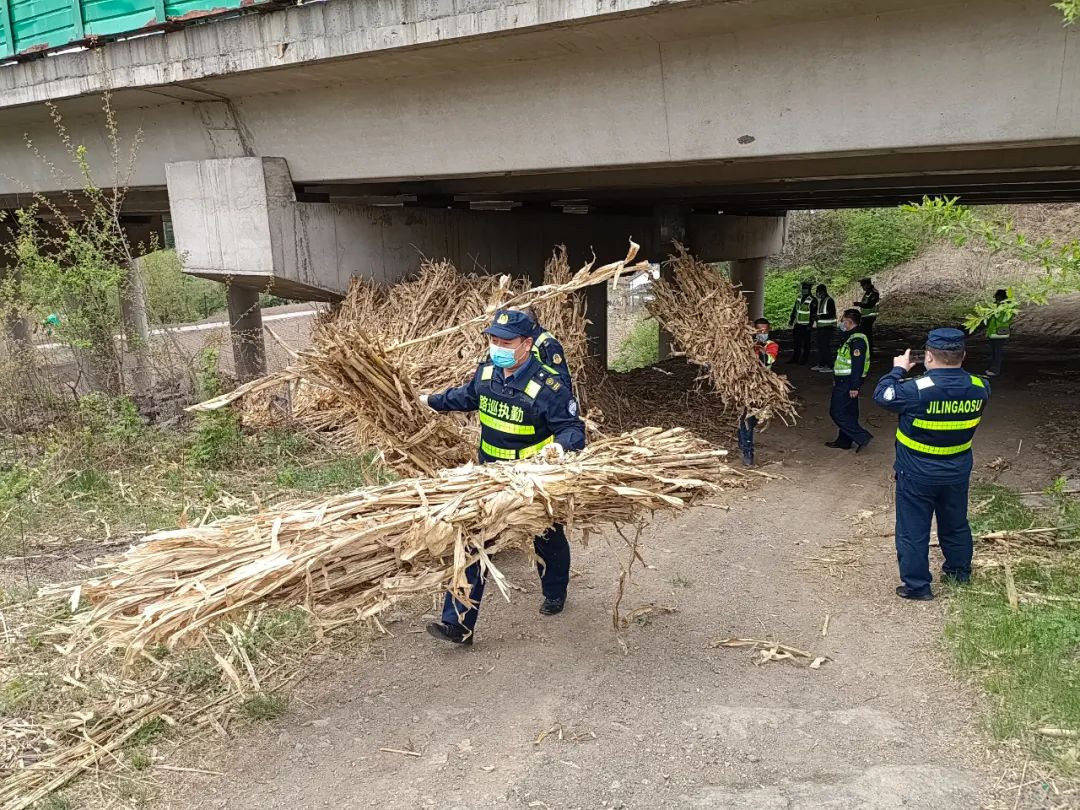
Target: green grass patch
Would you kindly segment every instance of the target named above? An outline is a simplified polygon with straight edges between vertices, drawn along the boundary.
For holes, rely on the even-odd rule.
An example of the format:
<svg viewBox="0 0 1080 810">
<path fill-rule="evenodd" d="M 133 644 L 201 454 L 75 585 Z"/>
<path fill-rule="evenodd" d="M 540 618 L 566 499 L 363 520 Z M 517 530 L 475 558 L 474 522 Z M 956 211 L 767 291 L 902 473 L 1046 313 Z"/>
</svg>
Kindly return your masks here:
<svg viewBox="0 0 1080 810">
<path fill-rule="evenodd" d="M 370 453 L 362 456 L 338 458 L 306 463 L 287 463 L 278 470 L 276 477 L 276 484 L 297 492 L 335 494 L 345 492 L 371 484 L 379 484 L 391 482 L 395 478 L 387 469 L 378 464 Z"/>
<path fill-rule="evenodd" d="M 1030 507 L 1025 505 L 1018 493 L 1007 487 L 996 484 L 982 483 L 973 483 L 970 488 L 969 499 L 971 505 L 969 515 L 972 531 L 976 534 L 984 534 L 994 531 L 1021 530 L 1033 527 L 1035 520 L 1035 511 Z"/>
<path fill-rule="evenodd" d="M 1056 550 L 1051 556 L 1015 558 L 1011 564 L 1016 588 L 1022 599 L 1016 611 L 1009 604 L 1005 575 L 1000 567 L 977 570 L 971 585 L 951 587 L 945 637 L 961 670 L 974 678 L 992 700 L 987 725 L 997 740 L 1018 740 L 1032 755 L 1068 777 L 1080 776 L 1075 740 L 1052 738 L 1039 733 L 1040 728 L 1080 730 L 1080 554 Z M 972 529 L 977 533 L 1058 525 L 1063 515 L 1075 515 L 1076 500 L 1058 495 L 1049 506 L 1035 509 L 1024 504 L 1015 492 L 997 485 L 980 484 L 972 487 Z"/>
<path fill-rule="evenodd" d="M 245 700 L 240 706 L 241 713 L 250 720 L 260 722 L 270 721 L 279 717 L 284 714 L 288 707 L 288 699 L 284 696 L 276 694 L 258 693 Z"/>
<path fill-rule="evenodd" d="M 625 372 L 655 364 L 659 358 L 659 324 L 654 318 L 646 318 L 634 326 L 630 334 L 618 348 L 615 360 L 609 365 L 614 371 Z"/>
</svg>

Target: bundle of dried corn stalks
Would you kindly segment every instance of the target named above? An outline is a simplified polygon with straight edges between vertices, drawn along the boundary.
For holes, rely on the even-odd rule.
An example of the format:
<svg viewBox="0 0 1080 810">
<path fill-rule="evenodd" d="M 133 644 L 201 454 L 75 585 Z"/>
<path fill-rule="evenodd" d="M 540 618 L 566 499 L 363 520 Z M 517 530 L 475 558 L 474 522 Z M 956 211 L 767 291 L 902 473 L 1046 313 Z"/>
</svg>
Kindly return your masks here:
<svg viewBox="0 0 1080 810">
<path fill-rule="evenodd" d="M 91 607 L 71 620 L 69 650 L 83 654 L 99 647 L 122 648 L 131 662 L 153 643 L 170 645 L 196 641 L 205 627 L 255 605 L 302 605 L 318 617 L 373 616 L 404 596 L 450 589 L 462 596 L 467 592 L 464 569 L 477 560 L 506 595 L 505 579 L 490 557 L 504 548 L 531 548 L 532 538 L 557 521 L 587 533 L 605 525 L 640 524 L 657 509 L 681 509 L 724 486 L 735 486 L 745 480 L 722 462 L 725 453 L 684 431 L 653 428 L 598 441 L 560 464 L 506 463 L 461 466 L 426 478 L 411 479 L 253 515 L 230 517 L 209 525 L 155 533 L 109 564 L 104 574 L 79 586 L 71 596 L 72 605 L 86 598 Z"/>
<path fill-rule="evenodd" d="M 533 307 L 543 324 L 562 339 L 579 393 L 586 355 L 584 302 L 575 294 L 588 286 L 618 278 L 632 263 L 639 247 L 631 242 L 626 259 L 593 270 L 591 262 L 571 275 L 563 249 L 558 250 L 546 266 L 546 283 L 534 289 L 506 277 L 462 276 L 448 262 L 425 262 L 419 279 L 385 288 L 357 280 L 336 316 L 326 318 L 315 327 L 312 350 L 293 354 L 294 362 L 282 372 L 245 385 L 231 393 L 189 408 L 196 412 L 216 409 L 242 398 L 253 398 L 260 412 L 267 407 L 267 391 L 280 390 L 282 383 L 293 385 L 291 416 L 311 431 L 331 430 L 337 447 L 356 451 L 378 446 L 386 463 L 405 475 L 428 475 L 440 468 L 462 463 L 475 454 L 476 428 L 470 420 L 456 417 L 438 417 L 416 403 L 417 395 L 466 383 L 484 354 L 486 342 L 483 332 L 495 307 L 512 305 Z"/>
<path fill-rule="evenodd" d="M 692 256 L 680 245 L 670 261 L 674 271 L 674 283 L 662 279 L 651 285 L 654 298 L 646 307 L 671 334 L 688 359 L 703 368 L 700 379 L 709 381 L 727 407 L 755 416 L 763 422 L 776 416 L 786 423 L 794 422 L 797 413 L 790 396 L 790 385 L 786 378 L 767 369 L 758 360 L 752 331 L 749 325 L 746 301 L 740 293 L 722 274 Z"/>
</svg>

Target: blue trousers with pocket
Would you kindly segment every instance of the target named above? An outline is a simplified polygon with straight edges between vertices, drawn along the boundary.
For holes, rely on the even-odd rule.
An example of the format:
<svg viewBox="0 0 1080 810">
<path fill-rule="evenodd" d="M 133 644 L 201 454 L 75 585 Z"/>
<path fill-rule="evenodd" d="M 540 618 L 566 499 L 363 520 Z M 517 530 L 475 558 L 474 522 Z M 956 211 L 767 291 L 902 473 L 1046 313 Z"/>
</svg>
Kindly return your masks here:
<svg viewBox="0 0 1080 810">
<path fill-rule="evenodd" d="M 945 559 L 943 573 L 960 581 L 966 581 L 970 578 L 973 549 L 972 535 L 967 517 L 969 486 L 969 479 L 950 483 L 925 483 L 898 469 L 896 473 L 896 505 L 895 540 L 900 577 L 903 582 L 913 593 L 927 593 L 932 579 L 929 563 L 929 549 L 931 520 L 936 514 L 939 542 Z"/>
<path fill-rule="evenodd" d="M 545 599 L 565 600 L 570 574 L 570 547 L 562 524 L 556 524 L 543 534 L 534 538 L 534 549 L 541 562 L 537 566 Z M 442 619 L 445 624 L 463 627 L 470 631 L 475 629 L 479 608 L 483 595 L 485 584 L 479 563 L 475 563 L 466 569 L 466 576 L 470 585 L 469 597 L 474 606 L 470 607 L 452 597 L 449 592 L 445 595 Z"/>
<path fill-rule="evenodd" d="M 835 376 L 830 405 L 830 416 L 838 428 L 838 435 L 835 441 L 842 448 L 850 448 L 853 444 L 866 445 L 873 436 L 859 424 L 859 399 L 850 397 L 850 378 L 843 376 Z"/>
<path fill-rule="evenodd" d="M 739 418 L 738 429 L 738 439 L 740 451 L 744 454 L 754 456 L 754 434 L 758 421 L 757 417 L 745 413 Z"/>
</svg>

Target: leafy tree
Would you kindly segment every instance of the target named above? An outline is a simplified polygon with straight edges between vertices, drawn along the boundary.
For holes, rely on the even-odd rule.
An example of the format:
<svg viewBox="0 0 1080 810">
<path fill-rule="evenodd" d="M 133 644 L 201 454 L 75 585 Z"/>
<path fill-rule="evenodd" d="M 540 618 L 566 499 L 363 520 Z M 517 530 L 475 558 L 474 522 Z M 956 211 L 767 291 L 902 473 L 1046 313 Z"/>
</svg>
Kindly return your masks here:
<svg viewBox="0 0 1080 810">
<path fill-rule="evenodd" d="M 957 198 L 924 198 L 922 203 L 903 206 L 902 210 L 937 236 L 950 238 L 960 247 L 972 240 L 985 246 L 994 254 L 1004 253 L 1039 266 L 1043 272 L 1037 278 L 1014 287 L 1004 302 L 977 304 L 965 320 L 965 328 L 973 332 L 995 315 L 1012 315 L 1025 303 L 1044 305 L 1051 295 L 1080 290 L 1080 239 L 1057 246 L 1051 239 L 1036 241 L 1015 231 L 1011 222 L 998 222 L 975 213 L 971 208 L 958 204 Z"/>
<path fill-rule="evenodd" d="M 1051 5 L 1055 8 L 1062 12 L 1064 19 L 1066 25 L 1070 25 L 1080 20 L 1080 0 L 1061 0 L 1061 2 L 1056 2 Z"/>
</svg>

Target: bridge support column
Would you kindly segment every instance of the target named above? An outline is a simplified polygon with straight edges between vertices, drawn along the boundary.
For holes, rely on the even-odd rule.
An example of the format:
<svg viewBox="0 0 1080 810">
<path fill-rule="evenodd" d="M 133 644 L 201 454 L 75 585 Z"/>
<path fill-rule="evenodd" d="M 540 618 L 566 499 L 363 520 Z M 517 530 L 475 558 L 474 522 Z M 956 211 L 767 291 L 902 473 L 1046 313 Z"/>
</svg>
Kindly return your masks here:
<svg viewBox="0 0 1080 810">
<path fill-rule="evenodd" d="M 162 217 L 125 218 L 121 223 L 133 260 L 127 268 L 127 275 L 121 282 L 120 300 L 125 346 L 134 359 L 135 364 L 132 377 L 132 392 L 137 395 L 146 395 L 153 385 L 153 374 L 150 353 L 150 328 L 143 256 L 163 245 L 163 232 Z"/>
<path fill-rule="evenodd" d="M 667 257 L 674 252 L 676 241 L 689 249 L 688 238 L 689 223 L 688 210 L 683 206 L 668 204 L 656 206 L 654 212 L 655 220 L 657 253 L 655 260 L 661 262 L 661 277 L 666 281 L 675 282 L 673 271 L 666 261 Z M 661 327 L 659 335 L 658 359 L 663 360 L 671 356 L 673 340 L 672 335 Z"/>
<path fill-rule="evenodd" d="M 742 288 L 742 293 L 747 300 L 749 317 L 751 320 L 763 317 L 764 313 L 764 301 L 766 258 L 739 259 L 730 261 L 732 283 Z"/>
<path fill-rule="evenodd" d="M 588 342 L 588 353 L 591 357 L 596 358 L 602 367 L 606 367 L 608 352 L 608 286 L 606 283 L 591 286 L 585 289 L 586 312 L 589 323 L 586 328 L 586 334 Z"/>
<path fill-rule="evenodd" d="M 259 291 L 230 282 L 227 286 L 227 300 L 233 356 L 236 376 L 242 383 L 263 375 L 266 371 L 264 336 Z"/>
</svg>

